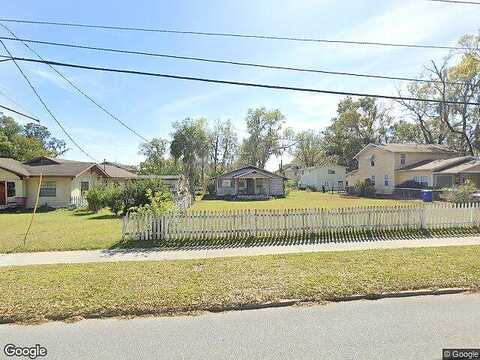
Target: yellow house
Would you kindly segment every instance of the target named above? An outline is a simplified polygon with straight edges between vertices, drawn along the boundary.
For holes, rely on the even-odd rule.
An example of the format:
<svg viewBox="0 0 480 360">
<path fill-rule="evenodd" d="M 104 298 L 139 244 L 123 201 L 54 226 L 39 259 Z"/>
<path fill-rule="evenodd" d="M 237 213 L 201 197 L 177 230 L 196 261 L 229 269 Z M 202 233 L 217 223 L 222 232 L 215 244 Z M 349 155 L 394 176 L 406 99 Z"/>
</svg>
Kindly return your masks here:
<svg viewBox="0 0 480 360">
<path fill-rule="evenodd" d="M 23 163 L 10 158 L 0 158 L 0 209 L 12 206 L 23 206 L 30 208 L 34 206 L 39 182 L 40 174 L 42 174 L 42 183 L 40 188 L 39 205 L 46 205 L 52 207 L 68 207 L 76 198 L 80 198 L 92 187 L 103 182 L 108 176 L 98 164 L 46 157 L 39 157 Z"/>
<path fill-rule="evenodd" d="M 397 144 L 393 143 L 382 145 L 370 144 L 364 147 L 355 157 L 358 163 L 358 169 L 347 174 L 347 182 L 350 187 L 360 180 L 370 179 L 375 185 L 376 192 L 380 194 L 392 194 L 395 188 L 407 181 L 412 181 L 427 186 L 437 187 L 450 186 L 463 182 L 466 177 L 461 172 L 463 168 L 456 167 L 476 160 L 472 157 L 458 157 L 455 152 L 442 145 L 426 144 Z M 477 168 L 473 164 L 469 169 L 474 172 Z M 454 173 L 449 172 L 449 169 L 453 169 Z M 469 176 L 473 176 L 472 171 Z"/>
</svg>

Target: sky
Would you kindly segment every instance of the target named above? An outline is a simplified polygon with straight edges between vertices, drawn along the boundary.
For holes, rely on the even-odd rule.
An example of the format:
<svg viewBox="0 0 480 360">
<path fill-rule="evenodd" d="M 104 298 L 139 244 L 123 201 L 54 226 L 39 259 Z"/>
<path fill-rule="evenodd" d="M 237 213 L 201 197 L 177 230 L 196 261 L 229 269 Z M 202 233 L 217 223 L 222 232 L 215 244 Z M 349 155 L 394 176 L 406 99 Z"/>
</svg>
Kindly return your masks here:
<svg viewBox="0 0 480 360">
<path fill-rule="evenodd" d="M 34 20 L 214 32 L 221 32 L 363 41 L 447 45 L 455 45 L 459 38 L 466 33 L 477 34 L 479 29 L 480 6 L 440 3 L 421 0 L 362 0 L 354 1 L 314 0 L 172 1 L 137 0 L 133 2 L 103 1 L 3 1 L 1 17 Z M 215 119 L 231 119 L 241 139 L 246 135 L 245 119 L 248 109 L 263 106 L 269 109 L 279 109 L 286 117 L 286 125 L 297 131 L 309 129 L 324 130 L 336 113 L 336 106 L 341 97 L 335 95 L 313 94 L 117 74 L 60 68 L 62 72 L 102 105 L 147 138 L 157 137 L 170 138 L 173 122 L 187 118 L 206 117 L 212 124 Z M 417 49 L 293 42 L 104 30 L 6 23 L 19 37 L 87 45 L 287 66 L 398 76 L 417 77 L 429 60 L 440 60 L 449 53 L 445 50 Z M 190 76 L 342 91 L 396 95 L 401 84 L 397 81 L 292 72 L 129 55 L 101 53 L 92 51 L 31 44 L 34 49 L 44 57 L 51 60 Z M 22 67 L 53 112 L 78 143 L 98 161 L 106 160 L 134 164 L 143 161 L 137 150 L 142 141 L 81 96 L 44 64 L 20 63 Z M 35 116 L 57 137 L 67 139 L 38 101 L 12 62 L 0 63 L 0 103 Z M 8 40 L 7 47 L 17 56 L 35 57 L 21 44 Z M 84 160 L 88 158 L 67 141 L 70 150 L 64 156 L 69 159 Z M 266 166 L 271 170 L 277 169 L 280 159 L 272 158 Z M 29 121 L 18 116 L 14 116 L 21 124 Z M 3 37 L 10 35 L 0 29 Z"/>
</svg>

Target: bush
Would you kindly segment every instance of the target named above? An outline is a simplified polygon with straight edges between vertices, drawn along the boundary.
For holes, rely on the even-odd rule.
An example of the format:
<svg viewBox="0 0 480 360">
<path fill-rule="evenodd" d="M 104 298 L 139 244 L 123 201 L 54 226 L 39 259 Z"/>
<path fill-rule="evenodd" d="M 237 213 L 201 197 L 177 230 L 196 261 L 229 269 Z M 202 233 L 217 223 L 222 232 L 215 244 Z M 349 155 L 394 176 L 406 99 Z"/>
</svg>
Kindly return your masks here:
<svg viewBox="0 0 480 360">
<path fill-rule="evenodd" d="M 400 188 L 421 189 L 425 189 L 428 188 L 428 185 L 417 182 L 413 180 L 407 180 L 395 187 Z"/>
<path fill-rule="evenodd" d="M 374 197 L 375 193 L 375 187 L 373 183 L 370 179 L 366 179 L 362 181 L 360 179 L 355 185 L 355 192 L 358 196 L 367 197 Z"/>
<path fill-rule="evenodd" d="M 208 183 L 207 187 L 206 191 L 207 189 L 207 194 L 212 197 L 216 195 L 215 192 L 215 183 L 211 182 L 209 183 Z"/>
<path fill-rule="evenodd" d="M 176 208 L 174 201 L 173 196 L 169 190 L 158 191 L 154 193 L 148 188 L 146 193 L 149 203 L 142 205 L 142 206 L 130 208 L 129 211 L 142 214 L 147 214 L 160 215 L 173 210 Z"/>
<path fill-rule="evenodd" d="M 124 194 L 123 187 L 115 185 L 110 185 L 104 188 L 103 206 L 109 207 L 111 211 L 115 214 L 119 213 L 124 212 L 124 207 L 123 196 Z"/>
<path fill-rule="evenodd" d="M 292 191 L 298 188 L 298 182 L 299 181 L 290 179 L 285 182 L 285 194 L 286 196 Z"/>
<path fill-rule="evenodd" d="M 88 191 L 86 195 L 86 199 L 88 204 L 88 209 L 96 213 L 104 207 L 105 207 L 104 198 L 105 191 L 103 186 L 97 186 L 99 187 L 95 187 Z"/>
<path fill-rule="evenodd" d="M 468 179 L 464 184 L 457 187 L 448 192 L 446 196 L 447 201 L 457 203 L 467 203 L 472 201 L 472 196 L 477 190 L 475 184 Z"/>
<path fill-rule="evenodd" d="M 141 180 L 130 182 L 123 188 L 122 203 L 123 201 L 122 212 L 124 214 L 131 208 L 136 208 L 150 203 L 151 199 L 149 197 L 147 190 L 150 190 L 152 195 L 153 194 L 166 192 L 170 193 L 168 187 L 159 179 L 150 179 L 146 180 Z"/>
</svg>

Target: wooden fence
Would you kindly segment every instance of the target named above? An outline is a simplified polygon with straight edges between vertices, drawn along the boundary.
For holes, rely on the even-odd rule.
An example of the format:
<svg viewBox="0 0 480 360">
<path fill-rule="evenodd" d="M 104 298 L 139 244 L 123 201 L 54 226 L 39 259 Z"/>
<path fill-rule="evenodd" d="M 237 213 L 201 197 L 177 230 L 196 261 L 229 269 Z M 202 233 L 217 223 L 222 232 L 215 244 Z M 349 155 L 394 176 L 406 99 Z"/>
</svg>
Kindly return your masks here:
<svg viewBox="0 0 480 360">
<path fill-rule="evenodd" d="M 366 207 L 331 209 L 242 210 L 235 210 L 219 212 L 211 211 L 188 211 L 165 214 L 157 217 L 149 215 L 128 214 L 123 220 L 122 233 L 124 238 L 139 240 L 200 240 L 221 239 L 268 238 L 273 237 L 284 238 L 301 236 L 310 237 L 325 234 L 365 231 L 432 229 L 480 226 L 480 203 L 463 204 L 444 204 L 385 207 Z"/>
</svg>

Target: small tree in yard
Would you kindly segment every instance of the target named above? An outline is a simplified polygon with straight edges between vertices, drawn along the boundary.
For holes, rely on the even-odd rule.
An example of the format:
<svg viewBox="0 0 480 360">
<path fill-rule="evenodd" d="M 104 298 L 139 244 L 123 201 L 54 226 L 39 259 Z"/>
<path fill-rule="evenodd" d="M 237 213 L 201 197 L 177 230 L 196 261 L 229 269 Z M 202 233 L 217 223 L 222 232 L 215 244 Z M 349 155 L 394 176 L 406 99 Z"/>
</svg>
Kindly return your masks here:
<svg viewBox="0 0 480 360">
<path fill-rule="evenodd" d="M 158 216 L 175 209 L 175 204 L 173 199 L 173 195 L 168 191 L 158 191 L 154 193 L 148 188 L 146 194 L 150 202 L 141 206 L 128 209 L 134 213 L 145 214 L 149 214 Z"/>
<path fill-rule="evenodd" d="M 476 186 L 470 180 L 466 180 L 464 184 L 457 187 L 450 191 L 447 195 L 447 199 L 449 202 L 460 203 L 468 203 L 468 202 L 472 201 L 472 194 L 473 194 L 478 191 L 477 190 Z"/>
<path fill-rule="evenodd" d="M 375 194 L 375 187 L 373 183 L 370 179 L 366 179 L 362 181 L 360 179 L 355 185 L 355 192 L 358 196 L 367 197 L 373 197 Z"/>
<path fill-rule="evenodd" d="M 88 204 L 88 209 L 91 211 L 96 213 L 104 207 L 105 207 L 104 200 L 105 191 L 103 186 L 97 186 L 88 191 L 86 195 L 86 199 Z"/>
</svg>

